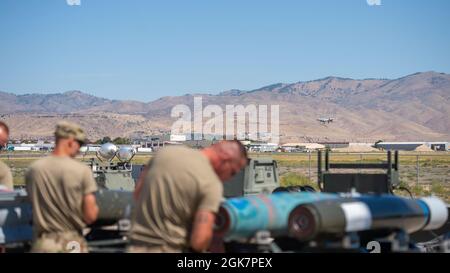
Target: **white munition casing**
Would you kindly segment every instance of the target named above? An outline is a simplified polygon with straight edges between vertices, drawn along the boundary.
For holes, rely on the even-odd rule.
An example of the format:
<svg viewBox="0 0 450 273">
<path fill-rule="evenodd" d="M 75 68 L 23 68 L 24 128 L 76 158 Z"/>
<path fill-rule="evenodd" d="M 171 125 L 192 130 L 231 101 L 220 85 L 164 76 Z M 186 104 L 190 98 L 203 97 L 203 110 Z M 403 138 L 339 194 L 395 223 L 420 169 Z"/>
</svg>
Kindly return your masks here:
<svg viewBox="0 0 450 273">
<path fill-rule="evenodd" d="M 424 230 L 433 230 L 437 229 L 441 227 L 447 222 L 448 216 L 448 210 L 447 206 L 441 199 L 434 197 L 423 197 L 425 198 L 420 198 L 428 207 L 430 211 L 430 218 L 428 223 L 424 228 Z"/>
<path fill-rule="evenodd" d="M 351 232 L 356 231 L 367 230 L 371 228 L 372 224 L 372 216 L 370 210 L 367 205 L 362 202 L 352 202 L 348 203 L 344 203 L 340 205 L 342 210 L 344 213 L 346 221 L 346 232 Z"/>
</svg>

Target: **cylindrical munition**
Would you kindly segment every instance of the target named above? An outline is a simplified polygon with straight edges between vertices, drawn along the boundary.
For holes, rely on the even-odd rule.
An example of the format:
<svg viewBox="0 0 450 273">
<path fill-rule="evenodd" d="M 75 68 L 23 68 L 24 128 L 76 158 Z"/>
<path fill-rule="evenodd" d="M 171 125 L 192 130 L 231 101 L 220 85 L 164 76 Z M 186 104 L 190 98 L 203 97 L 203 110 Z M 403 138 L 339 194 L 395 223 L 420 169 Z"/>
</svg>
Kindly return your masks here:
<svg viewBox="0 0 450 273">
<path fill-rule="evenodd" d="M 403 230 L 409 233 L 424 229 L 435 229 L 440 227 L 446 222 L 448 215 L 446 204 L 436 197 L 431 197 L 413 200 L 389 195 L 381 196 L 365 196 L 335 200 L 322 201 L 309 204 L 300 205 L 293 209 L 289 216 L 288 224 L 289 228 L 289 235 L 306 242 L 322 234 L 343 234 L 347 232 L 353 232 L 369 230 Z"/>
<path fill-rule="evenodd" d="M 410 199 L 389 195 L 383 196 L 363 196 L 354 198 L 366 204 L 370 211 L 372 219 L 372 229 L 394 228 L 402 229 L 407 232 L 410 233 L 421 230 L 427 230 L 436 229 L 445 224 L 448 216 L 446 205 L 443 201 L 436 197 L 429 197 L 417 199 Z"/>
<path fill-rule="evenodd" d="M 32 240 L 32 207 L 25 192 L 21 191 L 14 191 L 12 192 L 0 192 L 0 244 L 14 243 L 28 241 Z M 98 220 L 92 225 L 95 226 L 113 224 L 122 219 L 129 219 L 133 208 L 133 201 L 132 192 L 105 190 L 101 190 L 96 193 L 97 203 L 99 210 Z"/>
<path fill-rule="evenodd" d="M 366 230 L 371 228 L 372 224 L 372 219 L 370 210 L 366 204 L 353 199 L 341 199 L 337 200 L 332 200 L 303 205 L 298 206 L 291 211 L 288 221 L 289 231 L 289 235 L 303 241 L 308 241 L 321 234 L 343 234 L 347 232 Z"/>
<path fill-rule="evenodd" d="M 32 236 L 32 228 L 31 224 L 32 220 L 32 209 L 27 197 L 22 191 L 15 191 L 11 192 L 0 192 L 0 244 L 17 243 L 31 240 Z"/>
<path fill-rule="evenodd" d="M 309 203 L 321 200 L 335 199 L 339 196 L 334 194 L 303 192 L 293 193 L 280 192 L 274 194 L 253 196 L 229 199 L 222 204 L 219 211 L 216 223 L 216 234 L 222 236 L 226 239 L 251 238 L 259 231 L 264 230 L 269 231 L 275 235 L 280 235 L 287 234 L 288 229 L 287 224 L 289 212 L 298 205 Z"/>
<path fill-rule="evenodd" d="M 435 230 L 441 228 L 448 220 L 449 216 L 449 212 L 448 207 L 441 199 L 434 197 L 425 197 L 418 200 L 422 201 L 427 206 L 429 210 L 429 215 L 430 213 L 426 226 L 422 229 L 425 230 Z"/>
</svg>

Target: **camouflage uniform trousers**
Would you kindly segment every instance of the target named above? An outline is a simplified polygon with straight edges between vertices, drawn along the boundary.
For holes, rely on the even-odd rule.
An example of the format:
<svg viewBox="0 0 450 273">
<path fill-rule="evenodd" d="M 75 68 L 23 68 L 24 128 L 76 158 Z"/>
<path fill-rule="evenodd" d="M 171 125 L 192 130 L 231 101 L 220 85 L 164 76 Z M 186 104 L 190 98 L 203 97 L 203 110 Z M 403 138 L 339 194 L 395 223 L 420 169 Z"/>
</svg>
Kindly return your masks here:
<svg viewBox="0 0 450 273">
<path fill-rule="evenodd" d="M 69 231 L 67 232 L 43 233 L 36 238 L 33 242 L 31 252 L 36 253 L 88 253 L 87 241 L 78 233 Z"/>
<path fill-rule="evenodd" d="M 180 249 L 173 247 L 165 245 L 158 246 L 154 246 L 142 244 L 131 244 L 127 247 L 126 252 L 129 253 L 183 253 L 182 249 Z"/>
</svg>

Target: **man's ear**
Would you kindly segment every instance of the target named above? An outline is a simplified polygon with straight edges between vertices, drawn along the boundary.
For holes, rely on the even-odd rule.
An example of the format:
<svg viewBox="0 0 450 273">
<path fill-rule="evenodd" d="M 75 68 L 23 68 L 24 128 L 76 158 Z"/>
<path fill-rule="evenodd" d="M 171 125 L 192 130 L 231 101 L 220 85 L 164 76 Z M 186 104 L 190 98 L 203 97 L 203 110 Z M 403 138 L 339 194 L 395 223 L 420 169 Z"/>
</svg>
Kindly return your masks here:
<svg viewBox="0 0 450 273">
<path fill-rule="evenodd" d="M 68 143 L 68 147 L 71 149 L 73 149 L 75 145 L 76 141 L 73 139 L 71 139 L 67 141 Z"/>
</svg>

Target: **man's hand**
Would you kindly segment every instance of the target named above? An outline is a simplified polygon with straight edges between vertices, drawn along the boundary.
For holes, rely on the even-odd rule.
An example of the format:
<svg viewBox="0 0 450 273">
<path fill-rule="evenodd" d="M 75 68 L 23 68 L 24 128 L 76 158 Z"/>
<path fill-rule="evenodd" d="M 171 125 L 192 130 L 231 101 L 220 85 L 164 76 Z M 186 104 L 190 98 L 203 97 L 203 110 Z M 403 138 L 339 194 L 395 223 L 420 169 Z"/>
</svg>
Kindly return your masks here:
<svg viewBox="0 0 450 273">
<path fill-rule="evenodd" d="M 196 212 L 194 220 L 192 232 L 190 240 L 190 245 L 193 250 L 197 252 L 202 252 L 206 251 L 209 247 L 211 240 L 213 236 L 213 230 L 215 222 L 215 214 L 209 211 L 205 210 L 200 210 Z"/>
<path fill-rule="evenodd" d="M 91 193 L 84 196 L 83 203 L 83 208 L 84 222 L 89 225 L 93 223 L 97 220 L 99 209 L 97 205 L 95 195 Z"/>
</svg>

